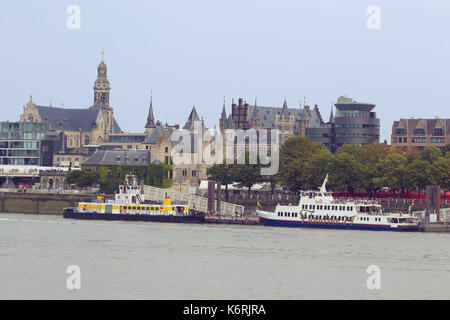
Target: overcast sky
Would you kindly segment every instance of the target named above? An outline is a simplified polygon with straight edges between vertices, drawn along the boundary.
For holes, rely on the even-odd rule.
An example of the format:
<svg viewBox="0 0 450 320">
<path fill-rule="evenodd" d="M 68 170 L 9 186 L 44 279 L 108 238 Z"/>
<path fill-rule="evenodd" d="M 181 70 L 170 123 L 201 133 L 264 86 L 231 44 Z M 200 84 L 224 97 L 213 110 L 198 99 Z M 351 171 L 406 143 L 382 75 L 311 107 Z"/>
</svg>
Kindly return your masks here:
<svg viewBox="0 0 450 320">
<path fill-rule="evenodd" d="M 344 94 L 357 100 L 376 104 L 375 110 L 381 121 L 381 141 L 389 138 L 393 121 L 403 117 L 450 117 L 449 105 L 450 47 L 450 2 L 446 0 L 409 1 L 321 0 L 295 1 L 273 0 L 196 0 L 132 1 L 58 0 L 26 1 L 2 1 L 0 8 L 0 56 L 1 120 L 17 121 L 31 93 L 36 104 L 60 106 L 64 103 L 64 108 L 86 108 L 93 104 L 93 86 L 103 47 L 111 86 L 110 104 L 115 108 L 115 117 L 124 132 L 143 132 L 152 88 L 155 119 L 184 125 L 194 102 L 199 114 L 209 126 L 217 125 L 225 96 L 229 113 L 231 99 L 242 97 L 252 104 L 257 96 L 258 105 L 281 106 L 286 95 L 289 107 L 298 107 L 305 96 L 307 104 L 318 104 L 324 118 L 328 120 L 331 102 Z M 367 7 L 375 4 L 381 9 L 380 29 L 369 29 Z M 80 29 L 69 29 L 67 7 L 77 5 L 80 9 Z"/>
</svg>

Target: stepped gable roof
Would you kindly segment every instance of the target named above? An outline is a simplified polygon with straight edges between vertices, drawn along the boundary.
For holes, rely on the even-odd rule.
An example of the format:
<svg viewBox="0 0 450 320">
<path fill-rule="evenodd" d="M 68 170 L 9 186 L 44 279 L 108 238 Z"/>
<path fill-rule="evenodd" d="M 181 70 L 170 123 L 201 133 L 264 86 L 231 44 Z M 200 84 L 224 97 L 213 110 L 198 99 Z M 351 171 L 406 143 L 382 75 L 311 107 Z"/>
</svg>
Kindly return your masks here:
<svg viewBox="0 0 450 320">
<path fill-rule="evenodd" d="M 83 165 L 150 165 L 150 152 L 145 150 L 104 150 L 100 149 L 95 152 L 90 158 L 83 163 Z"/>
<path fill-rule="evenodd" d="M 36 106 L 41 117 L 43 122 L 49 123 L 52 129 L 58 130 L 80 130 L 85 132 L 91 130 L 92 126 L 96 121 L 99 109 L 69 109 L 52 107 L 42 106 Z M 114 118 L 114 133 L 120 133 L 121 129 Z"/>
</svg>

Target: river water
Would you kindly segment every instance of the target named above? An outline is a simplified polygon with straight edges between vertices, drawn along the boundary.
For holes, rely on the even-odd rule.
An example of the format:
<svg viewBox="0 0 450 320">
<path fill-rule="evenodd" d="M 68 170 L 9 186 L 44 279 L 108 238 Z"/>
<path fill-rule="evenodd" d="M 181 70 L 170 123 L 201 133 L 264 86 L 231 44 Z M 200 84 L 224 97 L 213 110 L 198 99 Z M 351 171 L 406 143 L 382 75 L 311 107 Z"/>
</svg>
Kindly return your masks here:
<svg viewBox="0 0 450 320">
<path fill-rule="evenodd" d="M 450 234 L 381 232 L 365 231 L 297 229 L 256 226 L 204 225 L 172 224 L 144 222 L 77 221 L 64 219 L 60 216 L 0 214 L 0 299 L 240 299 L 450 299 Z M 71 275 L 65 272 L 70 264 L 80 267 L 80 290 L 69 290 L 65 282 Z M 369 290 L 366 283 L 371 274 L 366 273 L 371 264 L 380 267 L 380 289 Z"/>
</svg>

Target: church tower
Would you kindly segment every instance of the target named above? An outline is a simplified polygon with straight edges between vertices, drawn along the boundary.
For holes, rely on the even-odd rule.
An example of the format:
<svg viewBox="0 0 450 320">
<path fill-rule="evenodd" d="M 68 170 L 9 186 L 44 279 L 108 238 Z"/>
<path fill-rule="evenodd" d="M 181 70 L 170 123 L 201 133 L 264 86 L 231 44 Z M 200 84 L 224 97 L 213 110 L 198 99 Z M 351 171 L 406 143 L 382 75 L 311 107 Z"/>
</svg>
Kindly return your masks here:
<svg viewBox="0 0 450 320">
<path fill-rule="evenodd" d="M 102 56 L 100 64 L 98 66 L 98 75 L 93 87 L 94 91 L 94 103 L 91 109 L 99 109 L 110 108 L 109 102 L 110 90 L 110 86 L 109 82 L 107 78 L 107 67 L 104 61 L 104 52 L 102 49 Z"/>
</svg>

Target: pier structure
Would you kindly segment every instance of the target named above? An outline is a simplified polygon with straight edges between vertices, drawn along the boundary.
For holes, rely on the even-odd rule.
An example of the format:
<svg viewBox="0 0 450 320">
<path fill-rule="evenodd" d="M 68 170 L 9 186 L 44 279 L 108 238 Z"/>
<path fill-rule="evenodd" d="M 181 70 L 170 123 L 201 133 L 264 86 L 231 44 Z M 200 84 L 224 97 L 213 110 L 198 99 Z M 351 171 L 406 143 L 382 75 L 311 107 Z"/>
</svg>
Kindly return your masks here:
<svg viewBox="0 0 450 320">
<path fill-rule="evenodd" d="M 430 185 L 425 187 L 425 192 L 426 196 L 425 201 L 425 206 L 426 218 L 427 222 L 439 222 L 441 221 L 440 212 L 440 186 L 432 186 Z M 435 221 L 431 218 L 431 217 L 435 217 Z"/>
</svg>

